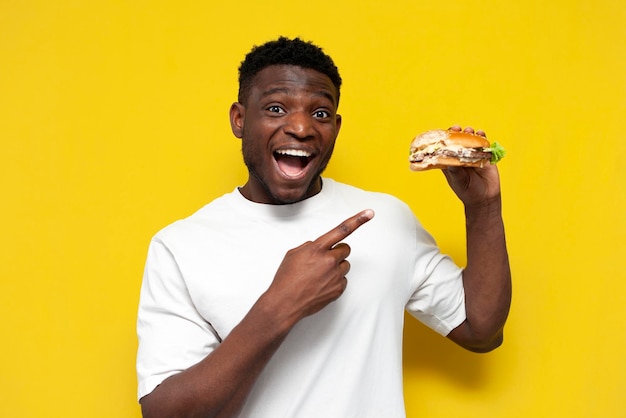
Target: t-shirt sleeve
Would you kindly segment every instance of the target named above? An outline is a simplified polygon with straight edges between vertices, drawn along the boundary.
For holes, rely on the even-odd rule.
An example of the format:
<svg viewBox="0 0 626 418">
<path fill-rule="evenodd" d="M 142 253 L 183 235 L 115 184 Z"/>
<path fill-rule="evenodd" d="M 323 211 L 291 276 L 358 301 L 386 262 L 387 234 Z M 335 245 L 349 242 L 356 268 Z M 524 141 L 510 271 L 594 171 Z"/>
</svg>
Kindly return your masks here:
<svg viewBox="0 0 626 418">
<path fill-rule="evenodd" d="M 466 318 L 464 290 L 462 280 L 462 269 L 456 265 L 450 257 L 441 253 L 433 238 L 418 222 L 416 228 L 416 246 L 413 275 L 414 291 L 406 306 L 407 311 L 427 326 L 444 336 L 463 322 Z"/>
<path fill-rule="evenodd" d="M 161 240 L 155 237 L 150 244 L 141 288 L 137 324 L 137 331 L 139 343 L 137 356 L 138 400 L 150 393 L 165 379 L 186 369 L 202 360 L 219 344 L 219 337 L 208 321 L 203 318 L 195 307 L 175 258 L 173 254 Z"/>
</svg>

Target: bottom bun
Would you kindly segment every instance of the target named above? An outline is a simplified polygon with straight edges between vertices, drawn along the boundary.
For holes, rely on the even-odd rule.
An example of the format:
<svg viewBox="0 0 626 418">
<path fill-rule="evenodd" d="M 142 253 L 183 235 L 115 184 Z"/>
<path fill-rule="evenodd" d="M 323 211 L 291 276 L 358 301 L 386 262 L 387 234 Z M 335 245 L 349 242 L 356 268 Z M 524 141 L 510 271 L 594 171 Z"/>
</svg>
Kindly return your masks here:
<svg viewBox="0 0 626 418">
<path fill-rule="evenodd" d="M 488 164 L 491 160 L 485 159 L 473 162 L 466 162 L 462 161 L 457 158 L 447 157 L 438 157 L 430 158 L 426 157 L 423 161 L 410 163 L 410 169 L 414 171 L 424 171 L 432 169 L 444 169 L 448 167 L 476 167 L 481 168 Z"/>
</svg>

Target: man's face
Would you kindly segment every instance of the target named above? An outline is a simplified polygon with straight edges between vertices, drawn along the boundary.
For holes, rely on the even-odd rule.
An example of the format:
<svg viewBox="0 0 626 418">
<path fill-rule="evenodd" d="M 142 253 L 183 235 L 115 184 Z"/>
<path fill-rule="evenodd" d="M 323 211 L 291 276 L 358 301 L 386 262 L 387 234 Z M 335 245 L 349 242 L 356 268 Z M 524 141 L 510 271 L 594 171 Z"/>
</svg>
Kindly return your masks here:
<svg viewBox="0 0 626 418">
<path fill-rule="evenodd" d="M 237 102 L 231 106 L 230 116 L 233 133 L 242 140 L 242 150 L 245 163 L 249 171 L 248 181 L 240 190 L 247 199 L 260 203 L 281 204 L 297 202 L 318 193 L 321 189 L 320 176 L 330 159 L 341 123 L 341 117 L 337 113 L 337 91 L 330 79 L 325 75 L 314 70 L 288 65 L 278 65 L 265 68 L 256 75 L 245 106 Z"/>
</svg>

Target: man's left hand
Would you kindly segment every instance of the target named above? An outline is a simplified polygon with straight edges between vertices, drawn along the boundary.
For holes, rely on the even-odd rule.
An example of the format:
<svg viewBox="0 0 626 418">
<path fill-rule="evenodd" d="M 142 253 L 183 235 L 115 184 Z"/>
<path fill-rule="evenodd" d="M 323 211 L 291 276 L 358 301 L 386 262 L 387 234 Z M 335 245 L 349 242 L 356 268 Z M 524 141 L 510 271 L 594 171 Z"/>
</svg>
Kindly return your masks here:
<svg viewBox="0 0 626 418">
<path fill-rule="evenodd" d="M 488 164 L 481 168 L 465 167 L 449 167 L 442 170 L 449 184 L 455 193 L 467 208 L 468 207 L 487 204 L 495 199 L 499 199 L 500 193 L 500 184 L 497 166 L 492 164 Z M 473 127 L 467 127 L 463 129 L 459 126 L 453 126 L 449 130 L 462 131 L 486 137 L 485 132 L 480 130 L 474 131 Z"/>
</svg>

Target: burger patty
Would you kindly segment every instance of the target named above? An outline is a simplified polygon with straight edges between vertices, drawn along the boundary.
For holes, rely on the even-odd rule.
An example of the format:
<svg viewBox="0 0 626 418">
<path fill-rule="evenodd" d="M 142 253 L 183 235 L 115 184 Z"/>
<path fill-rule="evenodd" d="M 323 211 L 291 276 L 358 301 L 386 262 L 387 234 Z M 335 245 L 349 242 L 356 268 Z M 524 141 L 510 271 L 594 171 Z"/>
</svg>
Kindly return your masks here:
<svg viewBox="0 0 626 418">
<path fill-rule="evenodd" d="M 440 148 L 433 152 L 429 153 L 421 151 L 416 151 L 411 155 L 410 162 L 420 162 L 429 157 L 444 157 L 457 158 L 462 161 L 467 162 L 473 162 L 487 159 L 491 159 L 491 152 L 485 151 L 481 148 L 466 148 L 454 149 Z"/>
</svg>

